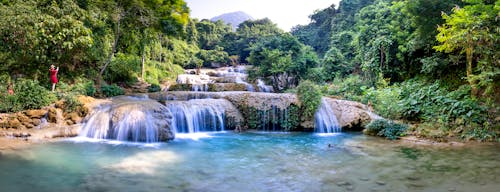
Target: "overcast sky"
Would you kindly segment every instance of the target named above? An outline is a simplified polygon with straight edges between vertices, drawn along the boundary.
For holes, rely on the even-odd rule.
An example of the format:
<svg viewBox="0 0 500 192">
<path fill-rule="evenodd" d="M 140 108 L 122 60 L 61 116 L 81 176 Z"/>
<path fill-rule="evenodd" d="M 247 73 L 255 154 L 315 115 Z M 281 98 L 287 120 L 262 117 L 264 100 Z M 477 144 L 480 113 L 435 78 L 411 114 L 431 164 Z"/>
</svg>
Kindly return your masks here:
<svg viewBox="0 0 500 192">
<path fill-rule="evenodd" d="M 250 15 L 255 19 L 259 19 L 267 17 L 275 23 L 277 23 L 279 27 L 288 32 L 293 26 L 300 24 L 306 24 L 310 22 L 308 16 L 312 14 L 315 10 L 327 8 L 332 4 L 338 5 L 339 0 L 185 0 L 190 8 L 191 10 L 191 17 L 200 19 L 208 19 L 226 13 L 238 11 L 242 11 Z"/>
</svg>

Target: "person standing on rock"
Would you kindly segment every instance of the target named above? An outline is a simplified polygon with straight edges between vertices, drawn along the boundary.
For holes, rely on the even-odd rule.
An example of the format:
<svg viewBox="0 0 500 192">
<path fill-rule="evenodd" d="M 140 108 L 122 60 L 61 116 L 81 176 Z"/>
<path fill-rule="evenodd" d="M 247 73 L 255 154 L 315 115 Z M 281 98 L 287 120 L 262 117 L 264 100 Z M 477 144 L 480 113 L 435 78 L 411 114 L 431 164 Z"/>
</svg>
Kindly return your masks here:
<svg viewBox="0 0 500 192">
<path fill-rule="evenodd" d="M 50 74 L 50 77 L 52 85 L 52 91 L 56 90 L 55 89 L 55 87 L 58 82 L 57 75 L 59 68 L 58 66 L 56 69 L 54 65 L 51 65 L 49 70 Z"/>
</svg>

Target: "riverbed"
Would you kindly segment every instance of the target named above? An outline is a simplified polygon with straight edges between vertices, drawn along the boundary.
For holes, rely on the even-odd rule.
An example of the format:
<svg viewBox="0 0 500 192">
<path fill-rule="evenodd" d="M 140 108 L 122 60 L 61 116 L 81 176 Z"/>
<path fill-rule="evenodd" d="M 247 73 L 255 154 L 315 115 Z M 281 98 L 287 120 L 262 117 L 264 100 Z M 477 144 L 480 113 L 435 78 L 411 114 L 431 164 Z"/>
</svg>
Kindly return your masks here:
<svg viewBox="0 0 500 192">
<path fill-rule="evenodd" d="M 474 144 L 462 146 L 424 145 L 385 140 L 381 138 L 366 136 L 359 133 L 338 133 L 325 135 L 310 133 L 256 132 L 238 133 L 225 132 L 221 133 L 203 133 L 195 135 L 180 135 L 174 141 L 166 143 L 135 143 L 104 140 L 88 140 L 79 138 L 47 143 L 36 144 L 17 150 L 2 151 L 0 155 L 0 191 L 493 191 L 500 189 L 500 148 L 498 144 Z"/>
</svg>

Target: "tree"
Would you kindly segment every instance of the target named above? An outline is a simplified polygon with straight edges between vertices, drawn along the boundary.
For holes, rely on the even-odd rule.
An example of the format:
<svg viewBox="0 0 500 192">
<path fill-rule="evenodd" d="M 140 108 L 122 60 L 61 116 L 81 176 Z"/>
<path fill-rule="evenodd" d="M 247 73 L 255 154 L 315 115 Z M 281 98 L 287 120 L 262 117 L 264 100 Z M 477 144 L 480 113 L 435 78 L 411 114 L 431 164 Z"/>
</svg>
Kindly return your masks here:
<svg viewBox="0 0 500 192">
<path fill-rule="evenodd" d="M 442 16 L 446 22 L 437 28 L 439 32 L 435 38 L 441 43 L 433 48 L 437 51 L 451 53 L 458 50 L 461 54 L 465 53 L 466 59 L 466 77 L 472 89 L 472 95 L 477 97 L 478 91 L 477 86 L 478 82 L 474 75 L 474 67 L 481 73 L 494 69 L 498 70 L 498 54 L 499 35 L 500 31 L 497 18 L 500 11 L 500 7 L 498 1 L 496 7 L 492 2 L 483 0 L 467 0 L 464 2 L 471 3 L 462 8 L 458 6 L 454 7 L 451 14 L 443 14 Z"/>
<path fill-rule="evenodd" d="M 250 47 L 250 55 L 246 60 L 257 68 L 256 75 L 263 78 L 269 77 L 271 79 L 274 90 L 281 91 L 296 86 L 299 80 L 306 77 L 307 69 L 316 67 L 318 63 L 317 57 L 311 47 L 303 45 L 295 37 L 288 33 L 276 36 L 270 36 L 260 39 Z"/>
</svg>

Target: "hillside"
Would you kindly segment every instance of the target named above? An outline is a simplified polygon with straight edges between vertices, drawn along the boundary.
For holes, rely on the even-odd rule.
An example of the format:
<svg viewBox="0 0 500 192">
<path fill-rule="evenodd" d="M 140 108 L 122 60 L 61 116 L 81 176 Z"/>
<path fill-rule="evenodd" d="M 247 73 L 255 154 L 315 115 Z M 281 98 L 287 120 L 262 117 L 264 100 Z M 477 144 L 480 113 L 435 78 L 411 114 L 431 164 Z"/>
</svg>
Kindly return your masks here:
<svg viewBox="0 0 500 192">
<path fill-rule="evenodd" d="M 247 20 L 253 20 L 254 18 L 245 12 L 239 11 L 235 12 L 227 13 L 211 18 L 210 20 L 212 21 L 216 21 L 221 20 L 228 24 L 232 24 L 231 25 L 234 31 L 238 26 L 239 24 Z"/>
</svg>

